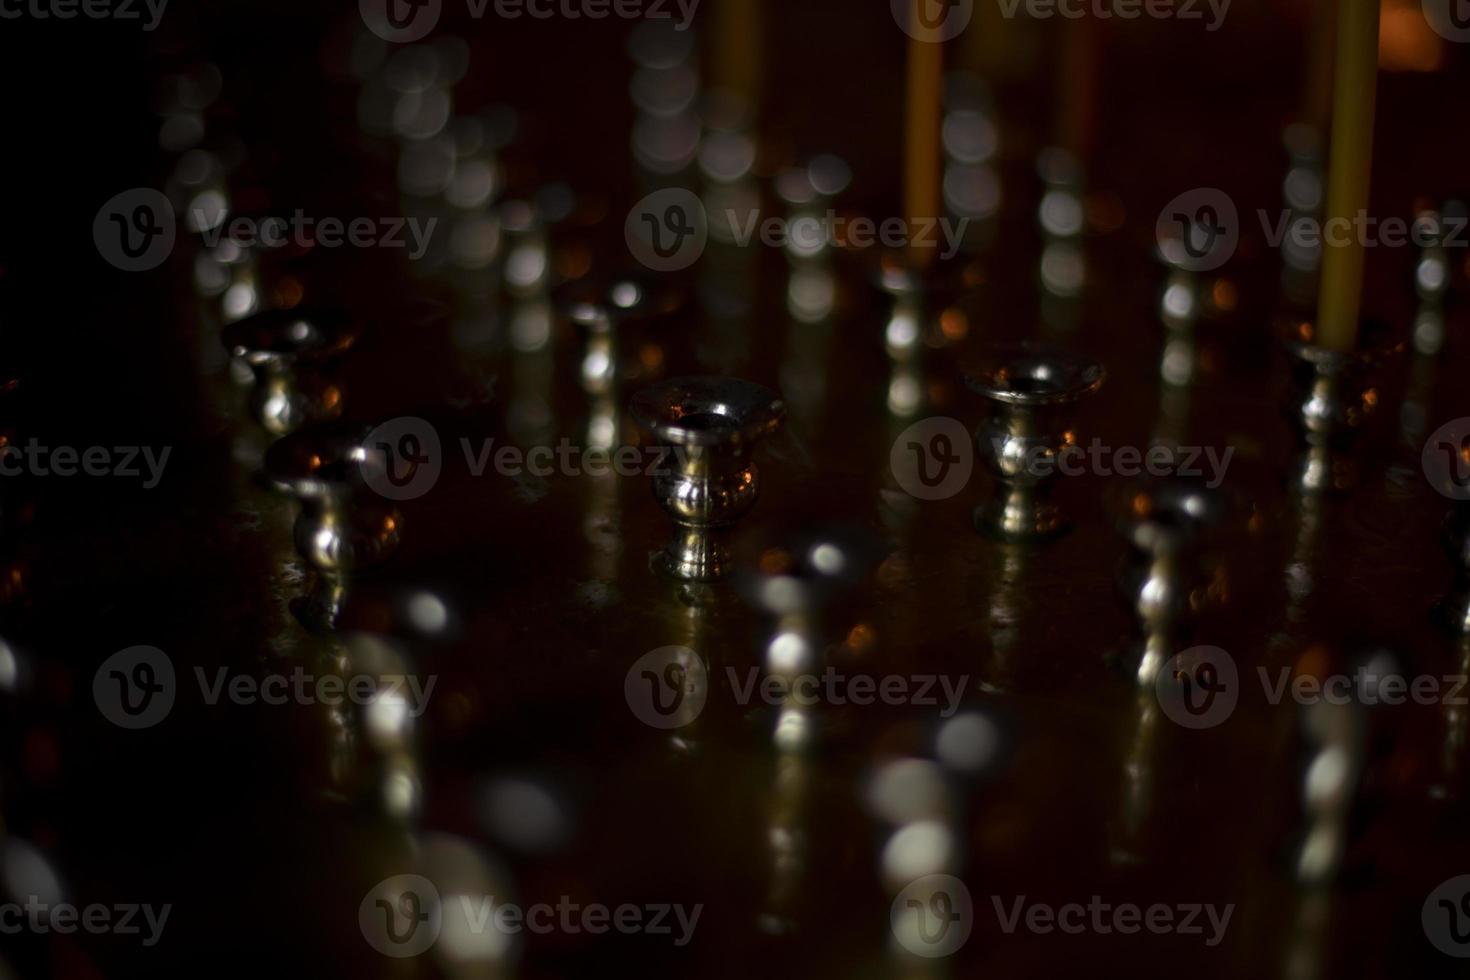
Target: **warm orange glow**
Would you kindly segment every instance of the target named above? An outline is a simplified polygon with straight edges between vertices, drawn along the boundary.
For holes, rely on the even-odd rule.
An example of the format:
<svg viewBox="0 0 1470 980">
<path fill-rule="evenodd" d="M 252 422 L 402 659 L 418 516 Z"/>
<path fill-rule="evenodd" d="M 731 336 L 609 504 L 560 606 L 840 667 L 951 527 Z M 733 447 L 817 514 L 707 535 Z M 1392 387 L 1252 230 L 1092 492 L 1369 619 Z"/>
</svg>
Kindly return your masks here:
<svg viewBox="0 0 1470 980">
<path fill-rule="evenodd" d="M 864 655 L 872 650 L 876 642 L 876 634 L 873 628 L 865 623 L 858 623 L 850 631 L 846 639 L 846 646 L 854 653 L 858 655 Z"/>
<path fill-rule="evenodd" d="M 1328 674 L 1329 657 L 1326 647 L 1320 644 L 1315 644 L 1303 652 L 1296 665 L 1295 676 L 1323 677 Z"/>
<path fill-rule="evenodd" d="M 286 276 L 275 287 L 273 301 L 280 309 L 294 309 L 301 301 L 305 291 L 299 280 L 291 276 Z"/>
<path fill-rule="evenodd" d="M 1385 71 L 1435 72 L 1444 64 L 1444 39 L 1434 31 L 1425 16 L 1419 0 L 1386 0 L 1380 16 L 1379 65 Z"/>
<path fill-rule="evenodd" d="M 1212 300 L 1215 308 L 1223 312 L 1228 312 L 1235 308 L 1238 298 L 1238 289 L 1230 279 L 1220 278 L 1214 285 L 1212 292 Z"/>
<path fill-rule="evenodd" d="M 763 574 L 770 575 L 778 575 L 783 574 L 791 568 L 791 555 L 785 549 L 773 548 L 763 552 L 759 560 L 759 566 Z"/>
<path fill-rule="evenodd" d="M 559 254 L 557 262 L 560 275 L 565 279 L 572 280 L 581 279 L 590 272 L 592 264 L 592 253 L 590 249 L 581 245 L 572 245 Z"/>
<path fill-rule="evenodd" d="M 968 318 L 961 310 L 952 307 L 945 310 L 940 317 L 940 329 L 946 340 L 953 342 L 961 340 L 967 336 L 969 328 Z"/>
<path fill-rule="evenodd" d="M 642 366 L 649 372 L 655 372 L 663 365 L 664 353 L 661 347 L 656 344 L 644 344 L 639 351 L 639 360 Z"/>
</svg>

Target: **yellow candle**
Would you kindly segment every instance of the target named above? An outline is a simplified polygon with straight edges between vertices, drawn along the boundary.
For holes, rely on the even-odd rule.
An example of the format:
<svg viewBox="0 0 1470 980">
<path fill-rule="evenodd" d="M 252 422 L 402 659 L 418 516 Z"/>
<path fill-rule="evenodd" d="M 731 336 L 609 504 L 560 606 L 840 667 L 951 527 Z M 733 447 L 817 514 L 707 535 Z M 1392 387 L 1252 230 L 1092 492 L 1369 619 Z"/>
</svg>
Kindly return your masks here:
<svg viewBox="0 0 1470 980">
<path fill-rule="evenodd" d="M 915 268 L 926 268 L 935 258 L 935 241 L 915 241 L 919 231 L 932 226 L 929 222 L 941 217 L 941 134 L 943 51 L 941 44 L 911 37 L 908 50 L 905 156 L 905 212 L 910 224 L 909 258 Z M 924 33 L 918 27 L 918 4 L 927 0 L 914 0 L 910 15 L 914 36 Z"/>
<path fill-rule="evenodd" d="M 1324 347 L 1348 351 L 1356 345 L 1364 263 L 1364 248 L 1358 234 L 1358 215 L 1367 211 L 1369 194 L 1376 95 L 1379 0 L 1339 0 L 1337 48 L 1327 202 L 1325 213 L 1317 330 L 1317 342 Z"/>
<path fill-rule="evenodd" d="M 757 109 L 759 101 L 761 34 L 761 0 L 718 0 L 714 41 L 716 46 L 714 79 L 717 86 L 742 96 L 753 112 Z"/>
</svg>

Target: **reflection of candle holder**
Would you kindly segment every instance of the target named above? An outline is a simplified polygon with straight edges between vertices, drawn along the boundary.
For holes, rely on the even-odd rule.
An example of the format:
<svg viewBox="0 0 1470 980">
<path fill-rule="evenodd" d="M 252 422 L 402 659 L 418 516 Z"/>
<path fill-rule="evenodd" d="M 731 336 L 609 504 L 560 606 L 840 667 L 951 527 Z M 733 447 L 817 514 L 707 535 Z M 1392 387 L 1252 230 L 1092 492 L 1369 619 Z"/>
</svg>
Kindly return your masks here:
<svg viewBox="0 0 1470 980">
<path fill-rule="evenodd" d="M 304 429 L 275 443 L 266 454 L 265 473 L 272 486 L 297 498 L 303 507 L 294 525 L 294 544 L 314 574 L 308 595 L 293 601 L 292 610 L 309 629 L 333 629 L 339 617 L 348 592 L 349 578 L 354 572 L 383 563 L 397 548 L 403 519 L 392 503 L 365 491 L 361 469 L 369 457 L 363 443 L 367 431 L 360 427 L 339 425 Z"/>
<path fill-rule="evenodd" d="M 349 350 L 357 339 L 357 327 L 343 314 L 271 310 L 231 323 L 222 333 L 226 350 L 249 367 L 255 378 L 249 401 L 252 416 L 269 434 L 284 435 L 309 424 L 334 420 L 342 411 L 342 389 L 324 370 L 327 363 Z"/>
<path fill-rule="evenodd" d="M 1295 325 L 1285 344 L 1292 359 L 1292 380 L 1288 410 L 1298 430 L 1301 445 L 1290 476 L 1295 487 L 1309 493 L 1344 492 L 1357 484 L 1361 463 L 1355 450 L 1358 436 L 1374 413 L 1380 399 L 1374 376 L 1382 362 L 1403 350 L 1404 343 L 1390 339 L 1385 328 L 1371 323 L 1364 326 L 1362 346 L 1352 351 L 1340 351 L 1316 345 L 1314 325 L 1304 322 Z"/>
<path fill-rule="evenodd" d="M 728 554 L 718 535 L 754 507 L 759 491 L 758 473 L 750 454 L 755 442 L 778 429 L 786 414 L 785 405 L 773 391 L 749 382 L 723 377 L 675 378 L 637 393 L 631 402 L 632 417 L 662 445 L 671 448 L 654 479 L 654 498 L 678 525 L 675 539 L 657 559 L 659 568 L 679 578 L 702 581 L 720 578 L 728 568 Z"/>
<path fill-rule="evenodd" d="M 1194 615 L 1222 601 L 1227 582 L 1217 556 L 1211 553 L 1211 535 L 1219 530 L 1228 511 L 1225 496 L 1187 478 L 1175 477 L 1133 483 L 1117 506 L 1118 524 L 1134 548 L 1125 573 L 1124 589 L 1147 640 L 1138 673 L 1140 686 L 1152 685 L 1160 663 L 1184 639 Z"/>
<path fill-rule="evenodd" d="M 991 364 L 965 375 L 969 388 L 996 404 L 995 412 L 976 432 L 980 455 L 1000 485 L 998 496 L 976 509 L 975 521 L 977 528 L 1009 540 L 1045 537 L 1064 530 L 1065 523 L 1051 496 L 1061 455 L 1076 451 L 1078 437 L 1067 417 L 1073 403 L 1098 390 L 1105 378 L 1104 368 L 1092 361 L 1065 352 L 1017 347 L 1001 353 Z"/>
<path fill-rule="evenodd" d="M 943 325 L 963 323 L 962 315 L 950 317 L 954 302 L 966 287 L 967 270 L 963 262 L 939 262 L 921 271 L 913 265 L 910 256 L 894 253 L 881 253 L 878 258 L 872 281 L 893 301 L 884 332 L 884 347 L 891 363 L 887 403 L 890 414 L 898 418 L 915 417 L 923 408 L 926 396 L 924 364 L 924 349 L 943 346 L 964 333 L 947 336 Z"/>
<path fill-rule="evenodd" d="M 681 306 L 684 298 L 681 292 L 661 282 L 646 279 L 638 275 L 627 275 L 606 283 L 578 282 L 563 290 L 559 305 L 563 314 L 584 333 L 585 348 L 579 379 L 585 392 L 594 396 L 606 396 L 613 390 L 616 378 L 616 337 L 623 326 L 669 313 Z"/>
</svg>

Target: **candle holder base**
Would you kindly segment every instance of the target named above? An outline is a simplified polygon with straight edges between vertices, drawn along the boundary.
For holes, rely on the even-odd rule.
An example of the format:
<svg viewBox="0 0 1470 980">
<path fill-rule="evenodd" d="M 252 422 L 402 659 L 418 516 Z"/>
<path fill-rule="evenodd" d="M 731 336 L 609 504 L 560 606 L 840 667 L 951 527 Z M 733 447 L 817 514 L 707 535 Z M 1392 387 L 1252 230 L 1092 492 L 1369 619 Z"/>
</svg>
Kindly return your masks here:
<svg viewBox="0 0 1470 980">
<path fill-rule="evenodd" d="M 1313 324 L 1306 322 L 1292 324 L 1284 342 L 1291 361 L 1290 395 L 1286 410 L 1298 432 L 1298 448 L 1290 467 L 1289 480 L 1296 489 L 1309 494 L 1347 493 L 1359 483 L 1362 470 L 1358 444 L 1360 434 L 1379 408 L 1380 396 L 1376 375 L 1382 364 L 1405 349 L 1402 341 L 1392 337 L 1383 325 L 1372 322 L 1365 323 L 1362 333 L 1363 346 L 1349 352 L 1318 345 Z"/>
<path fill-rule="evenodd" d="M 723 576 L 729 567 L 728 555 L 719 536 L 753 508 L 759 493 L 759 475 L 750 453 L 755 443 L 777 430 L 785 418 L 785 405 L 775 393 L 759 385 L 735 379 L 718 377 L 675 378 L 637 393 L 630 407 L 635 421 L 669 451 L 664 467 L 653 479 L 654 498 L 677 525 L 674 541 L 654 559 L 654 567 L 678 579 L 706 582 Z"/>
<path fill-rule="evenodd" d="M 1051 498 L 1058 470 L 1066 454 L 1075 453 L 1079 440 L 1068 415 L 1074 403 L 1099 389 L 1106 376 L 1100 364 L 1066 352 L 1040 347 L 1001 347 L 988 361 L 964 374 L 969 388 L 995 405 L 993 415 L 975 432 L 979 454 L 999 484 L 996 497 L 975 511 L 976 528 L 1008 540 L 1036 540 L 1054 536 L 1066 529 L 1066 522 Z"/>
</svg>

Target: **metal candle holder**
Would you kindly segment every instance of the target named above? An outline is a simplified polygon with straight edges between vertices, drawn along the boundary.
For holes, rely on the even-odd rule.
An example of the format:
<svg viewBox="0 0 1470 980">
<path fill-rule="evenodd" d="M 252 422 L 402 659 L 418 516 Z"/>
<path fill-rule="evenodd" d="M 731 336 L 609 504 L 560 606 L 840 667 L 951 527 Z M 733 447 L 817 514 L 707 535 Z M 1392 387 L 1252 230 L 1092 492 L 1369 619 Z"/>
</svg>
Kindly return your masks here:
<svg viewBox="0 0 1470 980">
<path fill-rule="evenodd" d="M 1403 342 L 1390 339 L 1385 328 L 1371 323 L 1364 326 L 1362 346 L 1353 351 L 1340 351 L 1315 344 L 1315 330 L 1310 323 L 1295 324 L 1285 343 L 1292 362 L 1292 380 L 1287 410 L 1299 433 L 1299 450 L 1290 477 L 1296 488 L 1308 493 L 1332 493 L 1348 491 L 1358 483 L 1361 466 L 1356 446 L 1360 432 L 1374 414 L 1380 399 L 1374 375 L 1381 364 L 1404 349 Z"/>
<path fill-rule="evenodd" d="M 265 475 L 272 486 L 297 498 L 303 507 L 292 529 L 296 549 L 315 574 L 310 593 L 291 605 L 301 622 L 313 629 L 334 629 L 348 593 L 349 579 L 354 572 L 381 564 L 398 549 L 403 518 L 392 502 L 365 491 L 361 467 L 370 461 L 364 442 L 368 430 L 358 426 L 336 425 L 306 428 L 274 443 L 265 456 Z"/>
<path fill-rule="evenodd" d="M 688 377 L 669 380 L 635 394 L 630 407 L 635 421 L 653 436 L 659 445 L 670 449 L 654 478 L 654 498 L 677 525 L 675 539 L 655 560 L 660 569 L 680 579 L 702 581 L 720 578 L 727 570 L 730 559 L 719 534 L 752 509 L 759 494 L 758 472 L 750 453 L 756 442 L 780 428 L 787 410 L 777 393 L 751 382 L 721 377 Z"/>
<path fill-rule="evenodd" d="M 357 327 L 345 314 L 334 312 L 306 312 L 291 310 L 268 310 L 237 321 L 224 328 L 223 342 L 230 355 L 247 365 L 255 378 L 249 401 L 252 417 L 271 435 L 285 435 L 309 424 L 333 420 L 341 414 L 343 400 L 341 387 L 323 369 L 329 362 L 347 352 L 358 339 Z"/>
<path fill-rule="evenodd" d="M 1107 374 L 1097 362 L 1065 352 L 1044 349 L 1016 348 L 1001 351 L 989 364 L 964 376 L 970 389 L 994 403 L 995 411 L 976 433 L 979 454 L 999 484 L 998 496 L 976 508 L 975 527 L 1008 540 L 1036 539 L 1058 533 L 1067 526 L 1051 496 L 1061 455 L 1075 450 L 1078 440 L 1068 415 L 1074 403 L 1099 389 Z"/>
</svg>

